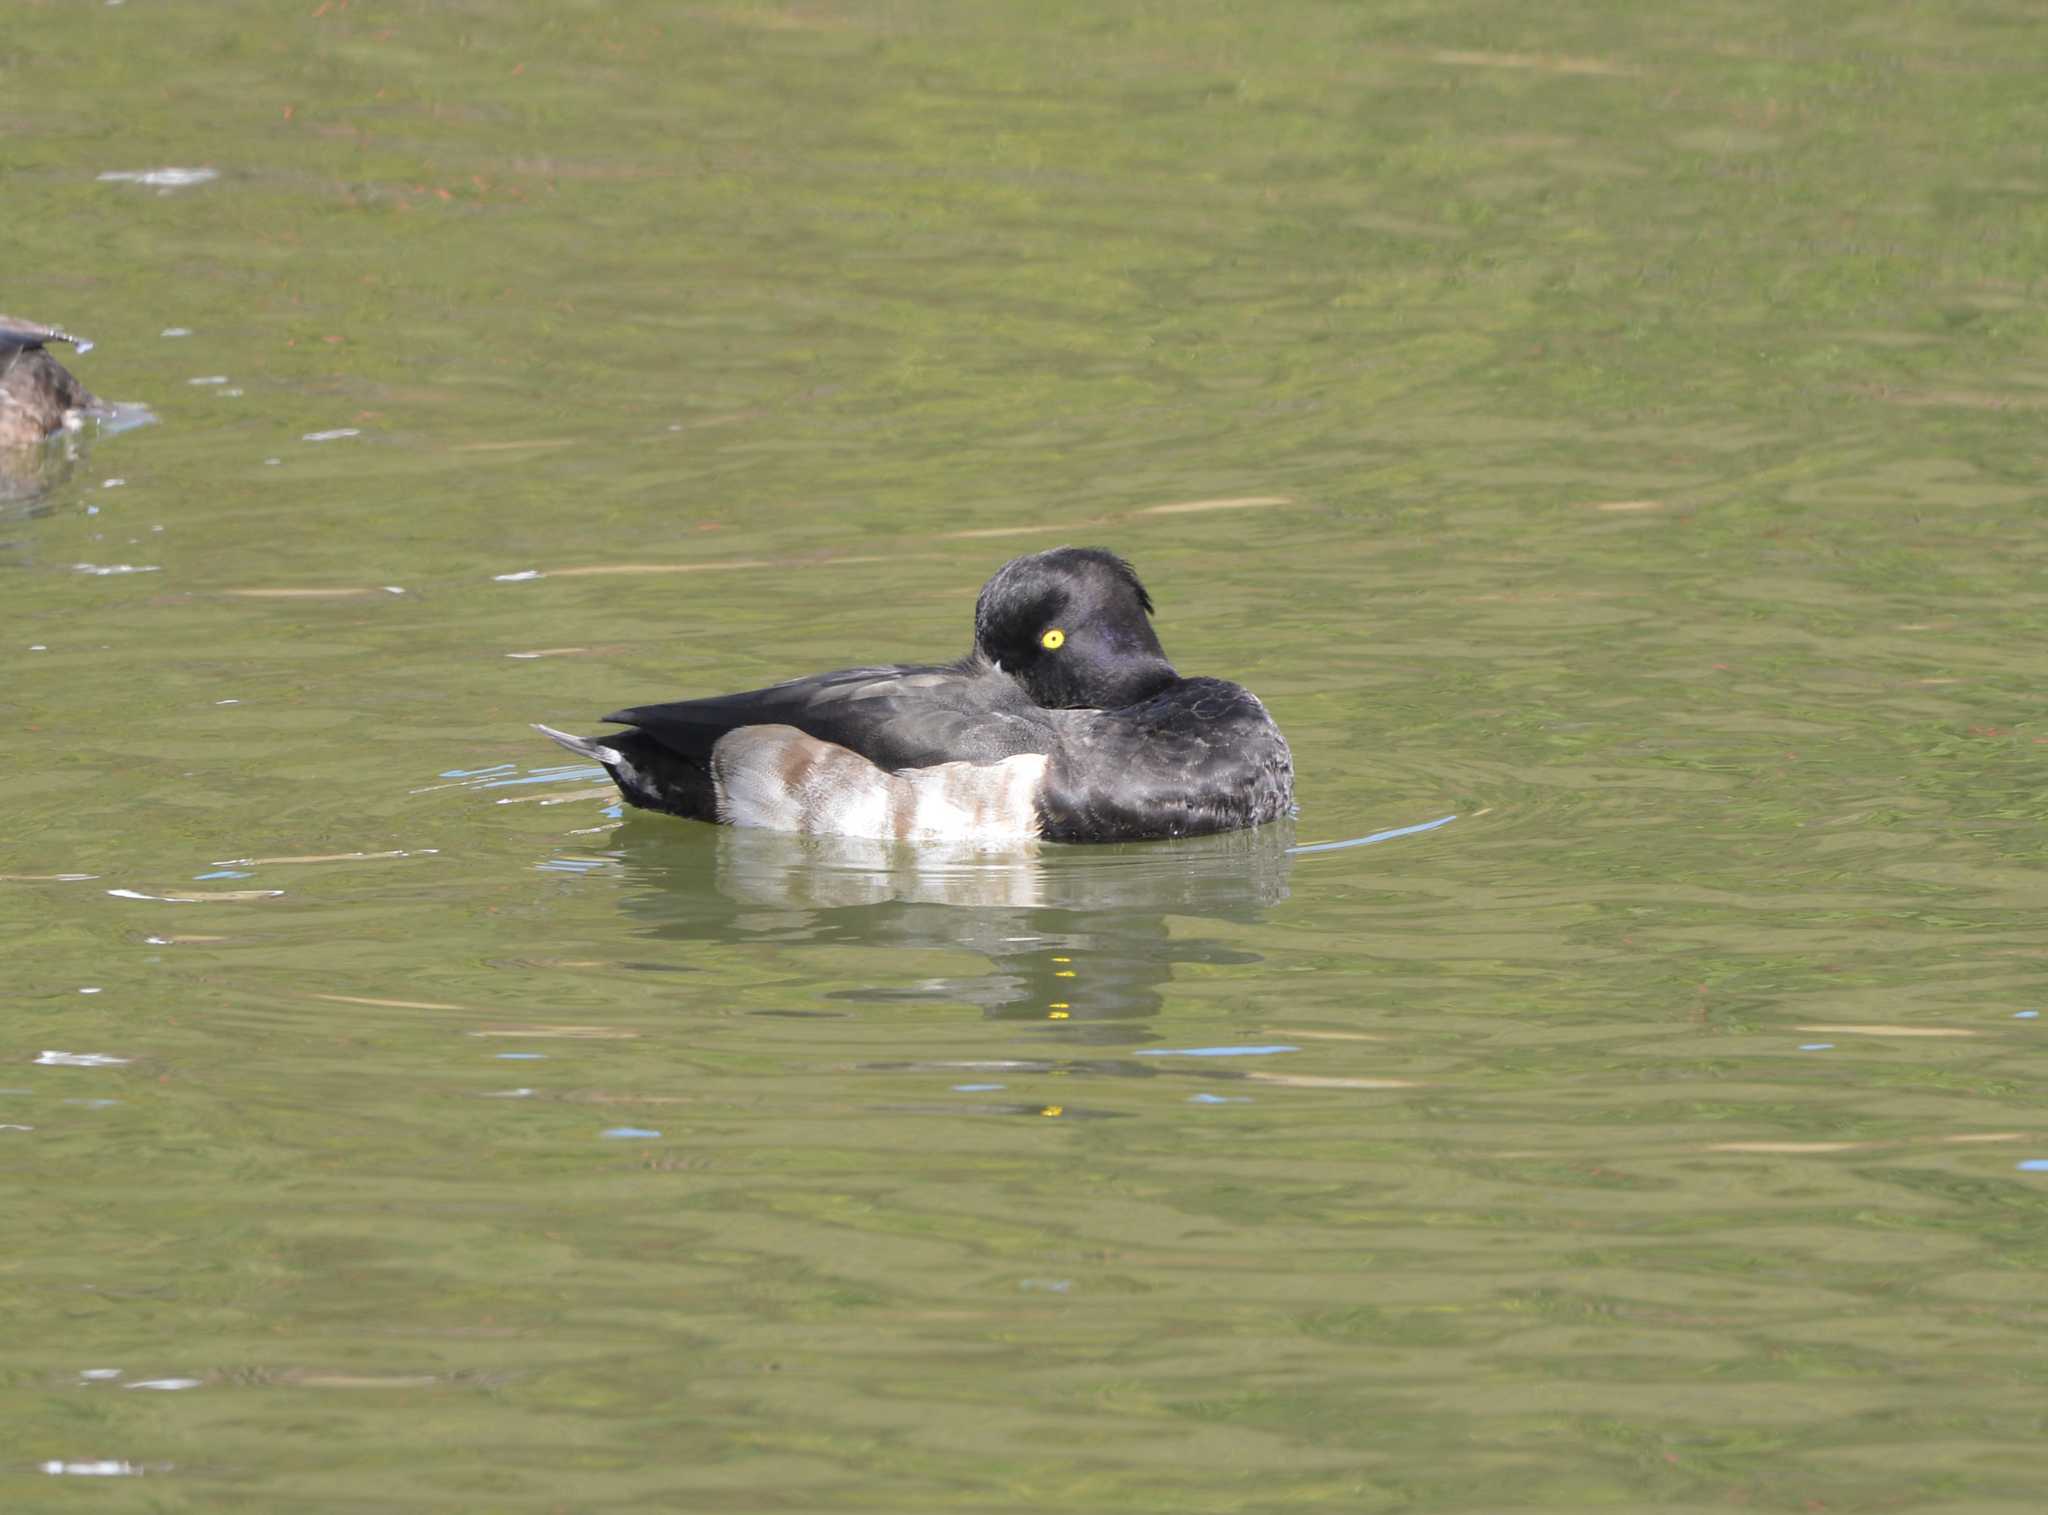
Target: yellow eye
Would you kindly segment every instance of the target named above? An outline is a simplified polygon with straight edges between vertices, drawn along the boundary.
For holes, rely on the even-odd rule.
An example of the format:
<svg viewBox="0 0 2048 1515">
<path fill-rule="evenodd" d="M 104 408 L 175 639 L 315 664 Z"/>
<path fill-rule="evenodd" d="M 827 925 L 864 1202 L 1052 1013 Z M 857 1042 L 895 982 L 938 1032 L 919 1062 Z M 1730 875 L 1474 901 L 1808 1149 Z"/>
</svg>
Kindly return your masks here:
<svg viewBox="0 0 2048 1515">
<path fill-rule="evenodd" d="M 1065 640 L 1065 632 L 1061 629 L 1055 628 L 1045 632 L 1040 639 L 1042 647 L 1048 650 L 1057 650 L 1062 646 Z"/>
</svg>

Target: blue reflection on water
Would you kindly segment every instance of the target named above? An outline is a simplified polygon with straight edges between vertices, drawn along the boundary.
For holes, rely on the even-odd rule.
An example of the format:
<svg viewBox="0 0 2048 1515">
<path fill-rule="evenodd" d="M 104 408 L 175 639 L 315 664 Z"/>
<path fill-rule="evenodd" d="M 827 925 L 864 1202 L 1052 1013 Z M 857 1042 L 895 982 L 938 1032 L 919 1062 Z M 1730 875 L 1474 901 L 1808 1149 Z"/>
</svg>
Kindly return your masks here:
<svg viewBox="0 0 2048 1515">
<path fill-rule="evenodd" d="M 1387 840 L 1437 829 L 1458 819 L 1457 815 L 1448 815 L 1434 820 L 1378 832 L 1358 838 L 1294 846 L 1286 850 L 1291 854 L 1298 855 L 1348 849 L 1373 844 Z"/>
<path fill-rule="evenodd" d="M 599 765 L 568 765 L 560 767 L 535 770 L 525 777 L 494 780 L 477 786 L 483 789 L 563 782 L 575 779 L 602 778 L 606 771 Z"/>
</svg>

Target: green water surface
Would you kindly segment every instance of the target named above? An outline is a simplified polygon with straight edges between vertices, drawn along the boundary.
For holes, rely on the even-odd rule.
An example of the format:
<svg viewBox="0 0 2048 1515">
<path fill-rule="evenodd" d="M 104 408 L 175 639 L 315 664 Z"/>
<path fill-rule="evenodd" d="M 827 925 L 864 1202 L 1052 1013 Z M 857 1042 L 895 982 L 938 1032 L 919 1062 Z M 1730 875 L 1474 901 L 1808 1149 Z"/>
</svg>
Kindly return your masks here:
<svg viewBox="0 0 2048 1515">
<path fill-rule="evenodd" d="M 2048 536 L 2048 15 L 2036 4 L 1051 4 L 141 3 L 15 5 L 0 36 L 6 311 L 93 335 L 80 377 L 159 421 L 14 461 L 0 501 L 0 1216 L 0 1507 L 10 1511 L 2039 1511 L 2048 1479 L 2048 1056 Z M 976 587 L 1009 555 L 1070 541 L 1133 558 L 1179 666 L 1252 686 L 1293 741 L 1302 815 L 1249 837 L 1023 856 L 906 855 L 618 815 L 602 782 L 527 728 L 857 662 L 962 653 Z"/>
</svg>

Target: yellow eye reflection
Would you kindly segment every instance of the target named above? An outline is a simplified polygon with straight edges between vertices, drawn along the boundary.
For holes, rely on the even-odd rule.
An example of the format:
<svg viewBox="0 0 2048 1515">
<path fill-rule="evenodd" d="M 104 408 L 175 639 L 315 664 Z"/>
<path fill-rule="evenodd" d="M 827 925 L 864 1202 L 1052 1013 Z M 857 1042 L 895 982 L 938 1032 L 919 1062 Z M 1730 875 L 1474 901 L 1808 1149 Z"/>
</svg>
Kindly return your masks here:
<svg viewBox="0 0 2048 1515">
<path fill-rule="evenodd" d="M 1040 639 L 1042 647 L 1048 650 L 1057 650 L 1063 645 L 1066 638 L 1065 630 L 1058 628 L 1054 628 L 1045 632 Z"/>
</svg>

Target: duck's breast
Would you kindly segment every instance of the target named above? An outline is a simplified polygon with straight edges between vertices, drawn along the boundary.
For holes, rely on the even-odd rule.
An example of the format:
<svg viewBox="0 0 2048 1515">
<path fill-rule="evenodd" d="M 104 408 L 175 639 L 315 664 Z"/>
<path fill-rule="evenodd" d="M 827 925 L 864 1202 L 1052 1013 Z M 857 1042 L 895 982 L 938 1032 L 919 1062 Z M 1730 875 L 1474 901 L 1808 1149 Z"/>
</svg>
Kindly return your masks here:
<svg viewBox="0 0 2048 1515">
<path fill-rule="evenodd" d="M 1042 804 L 1044 837 L 1058 841 L 1127 841 L 1209 834 L 1263 824 L 1293 811 L 1293 768 L 1288 744 L 1256 696 L 1233 682 L 1199 678 L 1184 680 L 1169 691 L 1125 710 L 1063 712 L 1061 739 L 1047 776 Z"/>
</svg>

